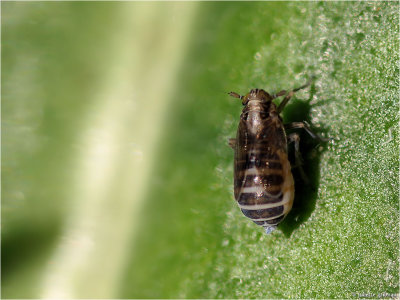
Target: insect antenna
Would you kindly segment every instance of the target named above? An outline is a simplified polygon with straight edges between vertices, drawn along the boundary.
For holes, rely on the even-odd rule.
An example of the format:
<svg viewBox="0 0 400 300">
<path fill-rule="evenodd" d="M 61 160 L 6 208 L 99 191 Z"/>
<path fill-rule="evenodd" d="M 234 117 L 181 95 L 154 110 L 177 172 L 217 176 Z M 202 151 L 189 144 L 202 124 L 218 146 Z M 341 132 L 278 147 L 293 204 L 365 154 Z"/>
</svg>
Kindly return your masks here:
<svg viewBox="0 0 400 300">
<path fill-rule="evenodd" d="M 231 92 L 227 94 L 231 95 L 230 96 L 241 99 L 242 101 L 243 98 L 244 97 L 235 92 Z"/>
</svg>

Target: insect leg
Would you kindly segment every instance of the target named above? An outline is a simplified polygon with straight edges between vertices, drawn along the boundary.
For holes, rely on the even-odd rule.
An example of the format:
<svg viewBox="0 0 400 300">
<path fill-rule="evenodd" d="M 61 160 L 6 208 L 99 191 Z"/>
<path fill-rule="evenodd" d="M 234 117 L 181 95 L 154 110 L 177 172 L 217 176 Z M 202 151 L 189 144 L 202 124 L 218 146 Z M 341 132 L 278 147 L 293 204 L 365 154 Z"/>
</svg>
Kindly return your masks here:
<svg viewBox="0 0 400 300">
<path fill-rule="evenodd" d="M 312 78 L 310 78 L 305 84 L 288 92 L 288 94 L 286 90 L 283 90 L 272 96 L 275 98 L 286 94 L 285 98 L 282 101 L 278 107 L 277 110 L 278 113 L 282 112 L 283 109 L 294 94 L 296 92 L 307 87 L 311 84 Z"/>
<path fill-rule="evenodd" d="M 235 149 L 236 143 L 236 139 L 234 138 L 230 138 L 228 141 L 228 145 L 233 149 Z"/>
<path fill-rule="evenodd" d="M 235 92 L 232 92 L 228 93 L 229 95 L 236 98 L 243 99 L 243 96 L 242 96 Z"/>
<path fill-rule="evenodd" d="M 306 184 L 309 184 L 309 182 L 308 178 L 305 173 L 303 168 L 302 167 L 302 161 L 301 154 L 299 149 L 300 137 L 298 134 L 299 133 L 293 133 L 287 136 L 288 144 L 289 144 L 292 142 L 294 142 L 295 154 L 295 167 L 297 167 L 299 168 L 299 172 L 302 179 Z"/>
<path fill-rule="evenodd" d="M 289 123 L 284 125 L 285 129 L 297 129 L 301 128 L 306 130 L 306 131 L 311 137 L 320 141 L 326 142 L 331 140 L 331 138 L 323 138 L 318 135 L 312 131 L 308 123 L 304 121 L 302 122 L 295 122 Z"/>
</svg>

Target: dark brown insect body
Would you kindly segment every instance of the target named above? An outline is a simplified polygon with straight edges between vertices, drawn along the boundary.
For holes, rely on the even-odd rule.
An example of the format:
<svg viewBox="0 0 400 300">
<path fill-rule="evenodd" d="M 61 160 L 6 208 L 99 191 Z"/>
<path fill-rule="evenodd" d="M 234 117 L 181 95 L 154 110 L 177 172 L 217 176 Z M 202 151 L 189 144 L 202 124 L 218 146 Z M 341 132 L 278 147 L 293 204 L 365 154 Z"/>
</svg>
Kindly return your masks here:
<svg viewBox="0 0 400 300">
<path fill-rule="evenodd" d="M 306 123 L 300 122 L 284 125 L 279 114 L 294 92 L 309 85 L 307 84 L 290 92 L 282 91 L 275 95 L 271 95 L 261 89 L 253 89 L 243 97 L 231 91 L 230 96 L 242 99 L 244 107 L 241 115 L 236 138 L 230 140 L 230 146 L 235 150 L 234 163 L 234 196 L 243 214 L 259 225 L 264 227 L 267 234 L 273 231 L 291 210 L 294 197 L 294 182 L 287 153 L 287 147 L 288 141 L 295 141 L 296 159 L 300 158 L 297 154 L 299 138 L 296 133 L 286 136 L 285 128 L 304 128 L 314 137 L 320 138 L 312 133 Z M 287 94 L 278 107 L 271 101 L 275 98 Z"/>
</svg>

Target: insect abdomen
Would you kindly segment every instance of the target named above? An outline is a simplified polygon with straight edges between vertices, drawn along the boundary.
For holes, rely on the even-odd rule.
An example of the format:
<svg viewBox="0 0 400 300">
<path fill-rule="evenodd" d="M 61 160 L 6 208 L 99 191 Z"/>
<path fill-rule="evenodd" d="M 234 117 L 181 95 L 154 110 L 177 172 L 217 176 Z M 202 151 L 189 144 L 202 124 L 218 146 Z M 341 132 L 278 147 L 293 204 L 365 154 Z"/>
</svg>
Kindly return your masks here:
<svg viewBox="0 0 400 300">
<path fill-rule="evenodd" d="M 248 154 L 247 159 L 243 161 L 236 161 L 235 168 L 235 195 L 239 206 L 243 214 L 257 224 L 268 229 L 272 228 L 282 221 L 290 210 L 292 206 L 294 195 L 294 184 L 290 164 L 287 158 L 287 154 L 282 150 L 273 151 L 269 148 L 253 145 L 252 149 Z"/>
</svg>

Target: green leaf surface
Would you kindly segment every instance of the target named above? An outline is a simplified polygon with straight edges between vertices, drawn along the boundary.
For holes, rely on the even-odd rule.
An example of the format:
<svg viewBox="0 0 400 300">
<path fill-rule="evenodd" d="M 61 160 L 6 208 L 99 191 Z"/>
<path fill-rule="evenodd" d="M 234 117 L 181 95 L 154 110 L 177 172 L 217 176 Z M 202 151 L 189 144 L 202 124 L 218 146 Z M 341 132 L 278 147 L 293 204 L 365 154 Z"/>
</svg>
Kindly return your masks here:
<svg viewBox="0 0 400 300">
<path fill-rule="evenodd" d="M 32 298 L 46 295 L 44 279 L 54 277 L 51 268 L 61 258 L 55 254 L 66 239 L 72 248 L 86 245 L 87 257 L 69 295 L 78 298 L 392 298 L 399 294 L 399 162 L 398 158 L 399 4 L 395 2 L 202 2 L 193 5 L 194 17 L 183 21 L 188 3 L 2 3 L 2 121 L 2 282 L 3 298 Z M 284 122 L 308 121 L 316 132 L 334 140 L 322 144 L 301 132 L 301 152 L 309 184 L 305 184 L 294 168 L 296 194 L 293 210 L 275 232 L 269 235 L 242 215 L 233 198 L 233 152 L 227 145 L 228 138 L 235 136 L 242 103 L 226 94 L 232 90 L 243 95 L 253 87 L 275 92 L 300 86 L 311 76 L 315 78 L 310 88 L 297 92 L 283 112 Z M 76 139 L 91 121 L 93 110 L 101 106 L 96 100 L 119 91 L 121 80 L 136 87 L 132 92 L 142 95 L 134 108 L 125 108 L 126 102 L 113 99 L 109 115 L 116 109 L 126 112 L 114 123 L 123 128 L 111 139 L 120 155 L 109 165 L 117 165 L 104 185 L 111 186 L 103 200 L 86 202 L 84 197 L 71 208 L 73 182 L 86 179 L 75 168 L 78 154 L 93 143 L 79 144 Z M 157 137 L 150 150 L 152 154 L 146 169 L 133 169 L 125 148 L 145 149 L 138 137 L 151 139 Z M 69 240 L 65 228 L 82 228 L 69 217 L 78 214 L 96 238 L 89 240 Z M 172 57 L 179 50 L 179 69 L 157 76 L 156 67 Z M 190 36 L 160 47 L 183 26 L 190 26 Z M 163 78 L 176 77 L 160 95 L 160 101 L 150 102 L 151 93 L 161 87 Z M 136 201 L 130 194 L 136 186 L 129 178 L 139 181 L 143 173 L 145 190 Z M 149 52 L 142 60 L 124 65 L 123 53 L 130 53 Z M 121 10 L 134 14 L 130 28 L 119 18 Z M 157 135 L 148 127 L 155 115 L 160 117 Z M 108 72 L 128 75 L 112 82 L 113 76 L 102 76 Z M 130 41 L 131 36 L 143 36 L 143 44 Z M 111 282 L 99 290 L 97 282 Z M 126 122 L 131 118 L 142 123 Z M 141 203 L 137 208 L 129 201 Z"/>
<path fill-rule="evenodd" d="M 167 150 L 159 155 L 159 166 L 153 175 L 160 181 L 160 187 L 149 193 L 145 228 L 140 243 L 144 245 L 129 267 L 124 296 L 147 297 L 232 298 L 356 298 L 363 294 L 398 293 L 398 159 L 397 155 L 398 107 L 398 5 L 394 3 L 336 3 L 237 3 L 228 5 L 224 3 L 203 4 L 197 27 L 198 33 L 190 51 L 181 85 L 175 101 L 180 107 L 171 116 L 175 121 L 164 137 Z M 269 236 L 242 215 L 232 199 L 232 151 L 227 146 L 227 138 L 234 137 L 241 104 L 223 93 L 232 90 L 243 94 L 252 88 L 264 88 L 269 91 L 293 88 L 303 84 L 310 75 L 317 76 L 311 91 L 300 92 L 286 110 L 285 119 L 292 121 L 309 120 L 318 131 L 335 139 L 323 148 L 303 134 L 305 169 L 313 184 L 306 186 L 297 175 L 295 205 L 292 213 L 278 231 Z"/>
</svg>

